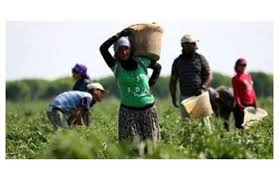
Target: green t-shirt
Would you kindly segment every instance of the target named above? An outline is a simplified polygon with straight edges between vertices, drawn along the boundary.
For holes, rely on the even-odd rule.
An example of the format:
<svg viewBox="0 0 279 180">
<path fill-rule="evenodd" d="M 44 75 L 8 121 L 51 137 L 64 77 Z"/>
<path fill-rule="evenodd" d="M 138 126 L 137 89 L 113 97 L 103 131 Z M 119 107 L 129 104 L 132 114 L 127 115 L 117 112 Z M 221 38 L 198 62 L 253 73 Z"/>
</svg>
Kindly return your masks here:
<svg viewBox="0 0 279 180">
<path fill-rule="evenodd" d="M 138 62 L 138 68 L 134 70 L 130 71 L 128 71 L 123 68 L 122 67 L 120 63 L 116 63 L 114 67 L 112 67 L 112 69 L 117 79 L 118 86 L 120 90 L 121 105 L 122 104 L 126 106 L 140 108 L 150 104 L 154 103 L 155 99 L 150 89 L 148 81 L 149 81 L 149 78 L 145 71 L 144 67 L 142 67 Z M 151 62 L 151 60 L 145 57 L 140 57 L 138 61 L 142 61 L 143 64 L 146 68 L 150 66 Z M 119 66 L 117 71 L 118 71 L 116 76 L 116 66 Z"/>
</svg>

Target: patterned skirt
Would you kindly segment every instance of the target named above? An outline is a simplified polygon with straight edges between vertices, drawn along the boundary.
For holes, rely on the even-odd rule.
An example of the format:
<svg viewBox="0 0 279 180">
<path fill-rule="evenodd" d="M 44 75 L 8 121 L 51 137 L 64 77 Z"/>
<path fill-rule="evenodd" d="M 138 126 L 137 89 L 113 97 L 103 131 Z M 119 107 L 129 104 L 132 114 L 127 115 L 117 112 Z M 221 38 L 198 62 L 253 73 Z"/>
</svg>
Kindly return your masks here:
<svg viewBox="0 0 279 180">
<path fill-rule="evenodd" d="M 126 108 L 127 107 L 120 106 L 119 115 L 119 139 L 120 141 L 124 139 L 132 139 L 139 136 L 140 140 L 146 140 L 148 139 L 154 142 L 161 140 L 160 139 L 160 130 L 158 117 L 157 112 L 155 104 L 154 106 L 144 110 L 137 110 Z"/>
</svg>

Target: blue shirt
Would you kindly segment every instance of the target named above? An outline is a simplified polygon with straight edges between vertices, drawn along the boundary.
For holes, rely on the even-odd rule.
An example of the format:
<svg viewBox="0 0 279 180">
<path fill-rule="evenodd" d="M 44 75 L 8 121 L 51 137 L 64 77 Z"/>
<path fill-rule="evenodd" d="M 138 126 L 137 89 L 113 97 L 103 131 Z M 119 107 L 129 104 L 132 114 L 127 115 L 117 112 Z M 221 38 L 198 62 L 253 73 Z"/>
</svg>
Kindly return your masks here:
<svg viewBox="0 0 279 180">
<path fill-rule="evenodd" d="M 76 91 L 68 91 L 63 93 L 62 93 L 57 96 L 53 99 L 49 105 L 52 106 L 56 107 L 60 109 L 64 112 L 68 114 L 74 114 L 77 109 L 81 107 L 85 109 L 83 110 L 89 110 L 93 105 L 95 101 L 94 101 L 93 97 L 90 93 L 86 92 Z"/>
</svg>

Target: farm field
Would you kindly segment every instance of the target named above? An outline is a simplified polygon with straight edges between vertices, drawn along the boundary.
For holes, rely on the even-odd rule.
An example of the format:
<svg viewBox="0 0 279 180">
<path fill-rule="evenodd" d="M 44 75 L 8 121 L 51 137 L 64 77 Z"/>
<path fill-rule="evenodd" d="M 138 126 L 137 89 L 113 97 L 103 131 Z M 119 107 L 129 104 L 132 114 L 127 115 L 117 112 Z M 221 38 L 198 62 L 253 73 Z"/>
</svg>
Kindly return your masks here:
<svg viewBox="0 0 279 180">
<path fill-rule="evenodd" d="M 230 123 L 230 132 L 226 131 L 223 127 L 223 120 L 213 117 L 211 119 L 213 132 L 211 135 L 205 126 L 199 121 L 189 121 L 181 120 L 179 116 L 179 109 L 174 108 L 171 104 L 170 99 L 157 100 L 157 108 L 159 116 L 161 129 L 161 142 L 155 145 L 149 142 L 143 143 L 136 142 L 138 141 L 118 143 L 117 136 L 119 100 L 113 99 L 108 99 L 100 103 L 95 104 L 92 114 L 93 121 L 93 126 L 86 128 L 76 127 L 68 129 L 62 129 L 54 130 L 46 115 L 45 111 L 48 101 L 31 101 L 23 103 L 13 102 L 7 101 L 6 108 L 6 158 L 11 159 L 115 159 L 205 159 L 273 159 L 273 102 L 271 98 L 259 99 L 260 107 L 266 110 L 270 115 L 247 130 L 234 130 L 232 117 Z"/>
</svg>

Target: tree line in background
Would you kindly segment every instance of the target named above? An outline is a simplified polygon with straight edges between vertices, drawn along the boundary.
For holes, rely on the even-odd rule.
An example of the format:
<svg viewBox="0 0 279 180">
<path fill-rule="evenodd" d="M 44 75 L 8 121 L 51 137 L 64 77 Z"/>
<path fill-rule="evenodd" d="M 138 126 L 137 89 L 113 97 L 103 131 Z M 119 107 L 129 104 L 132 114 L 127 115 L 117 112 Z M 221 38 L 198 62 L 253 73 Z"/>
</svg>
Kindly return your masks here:
<svg viewBox="0 0 279 180">
<path fill-rule="evenodd" d="M 75 82 L 69 77 L 65 78 L 61 78 L 52 81 L 48 80 L 40 79 L 27 79 L 11 81 L 7 81 L 6 86 L 6 99 L 10 101 L 19 101 L 42 100 L 46 100 L 52 98 L 58 94 L 62 92 L 71 90 Z M 273 97 L 273 75 L 260 72 L 251 72 L 254 82 L 254 87 L 256 91 L 258 97 Z M 169 96 L 169 75 L 164 77 L 160 77 L 155 85 L 152 89 L 155 96 L 159 98 L 164 98 Z M 110 76 L 105 78 L 95 80 L 101 83 L 104 87 L 110 91 L 110 96 L 119 98 L 119 92 L 114 76 Z M 211 84 L 212 87 L 215 88 L 221 85 L 227 86 L 231 86 L 231 77 L 220 73 L 215 72 L 213 75 L 213 80 Z"/>
</svg>

